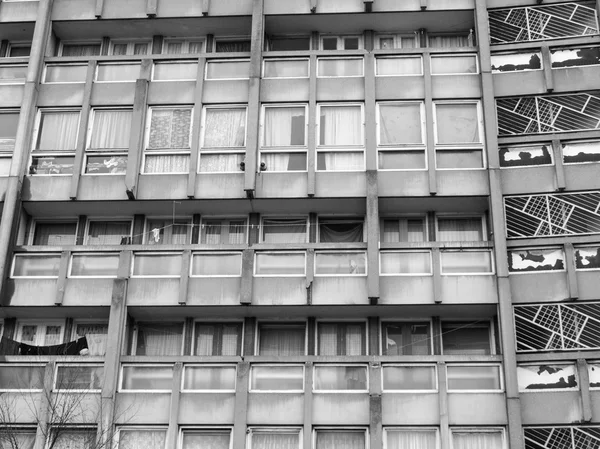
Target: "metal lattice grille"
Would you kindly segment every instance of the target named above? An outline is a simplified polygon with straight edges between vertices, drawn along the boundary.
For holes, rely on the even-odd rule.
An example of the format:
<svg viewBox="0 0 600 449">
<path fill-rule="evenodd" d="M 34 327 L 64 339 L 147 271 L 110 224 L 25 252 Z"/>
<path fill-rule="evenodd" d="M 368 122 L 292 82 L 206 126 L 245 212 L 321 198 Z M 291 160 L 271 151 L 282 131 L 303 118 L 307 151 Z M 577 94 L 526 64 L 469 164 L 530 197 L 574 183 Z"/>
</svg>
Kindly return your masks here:
<svg viewBox="0 0 600 449">
<path fill-rule="evenodd" d="M 517 351 L 524 352 L 555 350 L 575 350 L 600 348 L 600 303 L 572 304 L 550 304 L 519 306 L 514 306 L 514 311 Z"/>
<path fill-rule="evenodd" d="M 538 427 L 534 428 L 524 428 L 525 449 L 600 449 L 600 427 Z"/>
<path fill-rule="evenodd" d="M 598 23 L 593 1 L 583 2 L 503 9 L 489 11 L 490 36 L 492 44 L 540 40 L 598 34 Z"/>
<path fill-rule="evenodd" d="M 600 192 L 587 192 L 585 193 L 552 194 L 506 197 L 504 199 L 507 238 L 539 237 L 567 235 L 600 234 Z"/>
<path fill-rule="evenodd" d="M 538 133 L 561 132 L 600 129 L 600 96 L 586 93 L 563 95 L 541 96 L 518 98 L 504 98 L 496 100 L 498 123 L 498 135 L 512 135 Z"/>
</svg>

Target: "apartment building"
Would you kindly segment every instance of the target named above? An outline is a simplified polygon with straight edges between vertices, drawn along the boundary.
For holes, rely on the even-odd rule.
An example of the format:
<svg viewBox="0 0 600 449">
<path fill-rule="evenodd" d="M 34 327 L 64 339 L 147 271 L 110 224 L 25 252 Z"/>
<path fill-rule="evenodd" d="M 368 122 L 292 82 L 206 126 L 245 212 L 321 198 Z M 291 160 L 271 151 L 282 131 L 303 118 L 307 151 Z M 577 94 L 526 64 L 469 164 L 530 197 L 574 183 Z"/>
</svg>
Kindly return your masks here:
<svg viewBox="0 0 600 449">
<path fill-rule="evenodd" d="M 600 42 L 598 1 L 489 0 L 1 0 L 0 5 L 0 337 L 0 446 L 12 449 L 587 449 L 600 447 Z"/>
</svg>

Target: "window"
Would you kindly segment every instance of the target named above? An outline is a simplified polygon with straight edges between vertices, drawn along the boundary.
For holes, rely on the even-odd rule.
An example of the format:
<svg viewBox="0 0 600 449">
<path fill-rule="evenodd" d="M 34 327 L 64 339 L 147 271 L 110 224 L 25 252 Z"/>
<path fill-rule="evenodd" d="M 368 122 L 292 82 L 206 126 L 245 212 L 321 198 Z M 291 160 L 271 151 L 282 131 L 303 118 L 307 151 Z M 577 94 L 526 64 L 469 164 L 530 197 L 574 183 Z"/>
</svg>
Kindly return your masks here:
<svg viewBox="0 0 600 449">
<path fill-rule="evenodd" d="M 199 167 L 199 172 L 234 172 L 239 173 L 241 169 L 240 163 L 243 161 L 246 142 L 246 106 L 229 108 L 219 107 L 209 107 L 204 109 L 204 122 Z"/>
<path fill-rule="evenodd" d="M 59 55 L 65 57 L 78 57 L 99 56 L 101 51 L 101 42 L 61 42 Z"/>
<path fill-rule="evenodd" d="M 204 356 L 236 356 L 241 354 L 242 330 L 242 324 L 234 322 L 214 323 L 206 323 L 198 322 L 195 324 L 194 339 L 194 354 Z"/>
<path fill-rule="evenodd" d="M 414 75 L 419 76 L 423 75 L 423 68 L 421 56 L 398 57 L 399 56 L 380 56 L 376 58 L 376 76 L 407 76 Z"/>
<path fill-rule="evenodd" d="M 386 243 L 407 242 L 422 242 L 427 240 L 427 229 L 425 217 L 403 217 L 399 218 L 385 218 L 380 221 L 380 230 L 382 238 L 382 242 Z"/>
<path fill-rule="evenodd" d="M 164 449 L 166 441 L 167 428 L 163 429 L 158 428 L 152 429 L 140 429 L 131 427 L 133 428 L 120 428 L 118 434 L 118 449 Z"/>
<path fill-rule="evenodd" d="M 215 42 L 215 50 L 217 53 L 222 52 L 251 52 L 251 41 L 248 39 L 217 39 Z"/>
<path fill-rule="evenodd" d="M 446 366 L 447 372 L 448 391 L 470 391 L 483 390 L 496 391 L 502 389 L 502 385 L 500 369 L 500 365 L 456 365 L 452 364 Z"/>
<path fill-rule="evenodd" d="M 469 31 L 465 31 L 461 33 L 435 34 L 428 35 L 428 46 L 432 48 L 447 48 L 470 47 L 475 47 L 473 30 Z"/>
<path fill-rule="evenodd" d="M 301 356 L 306 354 L 306 327 L 305 323 L 291 323 L 281 324 L 259 323 L 258 328 L 258 355 L 265 356 Z"/>
<path fill-rule="evenodd" d="M 437 376 L 436 367 L 431 365 L 383 365 L 382 372 L 383 389 L 386 391 L 437 391 Z"/>
<path fill-rule="evenodd" d="M 362 217 L 332 218 L 325 218 L 319 217 L 318 222 L 318 242 L 323 243 L 339 243 L 364 242 L 364 233 L 363 228 L 364 220 Z"/>
<path fill-rule="evenodd" d="M 200 448 L 221 449 L 230 449 L 230 442 L 231 430 L 227 429 L 204 430 L 184 429 L 182 432 L 182 445 L 181 449 L 196 449 Z M 147 448 L 150 449 L 154 449 L 156 448 Z"/>
<path fill-rule="evenodd" d="M 73 170 L 80 115 L 80 111 L 66 111 L 40 110 L 38 118 L 37 129 L 35 133 L 37 137 L 32 153 L 32 160 L 30 168 L 30 174 L 60 175 L 72 174 Z"/>
<path fill-rule="evenodd" d="M 7 57 L 26 57 L 30 56 L 31 48 L 31 43 L 14 42 L 10 42 L 7 51 Z"/>
<path fill-rule="evenodd" d="M 200 243 L 209 245 L 230 244 L 247 244 L 247 224 L 245 218 L 237 218 L 215 219 L 211 218 L 202 220 L 201 228 Z"/>
<path fill-rule="evenodd" d="M 192 258 L 191 277 L 237 277 L 241 276 L 242 256 L 240 252 L 233 253 L 223 252 L 217 252 L 213 253 L 204 252 L 200 253 L 193 253 Z"/>
<path fill-rule="evenodd" d="M 435 112 L 436 168 L 441 169 L 475 169 L 484 167 L 482 121 L 480 114 L 478 102 L 435 102 L 434 107 Z"/>
<path fill-rule="evenodd" d="M 426 322 L 382 322 L 382 355 L 392 356 L 401 355 L 432 355 L 432 341 L 431 336 L 430 323 Z"/>
<path fill-rule="evenodd" d="M 416 32 L 409 34 L 394 34 L 376 35 L 375 40 L 376 47 L 379 49 L 387 49 L 410 48 L 417 48 L 419 45 L 419 34 Z"/>
<path fill-rule="evenodd" d="M 154 81 L 195 81 L 197 78 L 198 66 L 197 62 L 156 62 L 154 65 L 152 79 Z"/>
<path fill-rule="evenodd" d="M 329 105 L 319 104 L 318 109 L 319 120 L 318 129 L 317 170 L 322 171 L 364 171 L 363 105 L 359 104 L 343 104 Z"/>
<path fill-rule="evenodd" d="M 236 385 L 236 365 L 187 365 L 184 367 L 183 384 L 183 390 L 188 391 L 205 391 L 234 392 Z"/>
<path fill-rule="evenodd" d="M 307 78 L 309 75 L 309 59 L 285 59 L 264 59 L 263 66 L 263 78 Z"/>
<path fill-rule="evenodd" d="M 67 449 L 93 447 L 96 446 L 97 430 L 94 428 L 77 428 L 79 427 L 68 428 L 62 427 L 50 428 L 50 435 L 49 440 L 53 441 L 52 448 L 55 449 Z"/>
<path fill-rule="evenodd" d="M 595 270 L 600 269 L 600 247 L 576 247 L 574 255 L 575 257 L 575 265 L 577 270 Z"/>
<path fill-rule="evenodd" d="M 362 429 L 329 429 L 317 428 L 315 431 L 315 449 L 336 449 L 340 448 L 351 449 L 366 449 L 366 430 Z"/>
<path fill-rule="evenodd" d="M 531 166 L 552 165 L 552 147 L 548 144 L 536 144 L 524 146 L 522 145 L 514 146 L 500 147 L 499 153 L 500 157 L 500 167 L 522 167 Z"/>
<path fill-rule="evenodd" d="M 88 135 L 88 140 L 86 150 L 86 157 L 85 174 L 125 174 L 127 166 L 127 153 L 129 145 L 132 115 L 132 110 L 122 109 L 94 109 L 92 113 Z"/>
<path fill-rule="evenodd" d="M 9 174 L 11 162 L 12 154 L 14 150 L 19 119 L 19 111 L 0 111 L 0 176 L 5 176 Z"/>
<path fill-rule="evenodd" d="M 569 164 L 575 163 L 600 162 L 600 141 L 590 141 L 588 142 L 561 142 L 563 158 L 564 163 Z"/>
<path fill-rule="evenodd" d="M 173 38 L 167 38 L 163 40 L 162 54 L 193 54 L 200 53 L 204 51 L 204 38 L 189 38 L 185 39 Z"/>
<path fill-rule="evenodd" d="M 45 66 L 44 83 L 84 83 L 87 75 L 87 65 L 75 64 L 49 64 Z"/>
<path fill-rule="evenodd" d="M 220 79 L 226 79 L 230 80 L 237 79 L 248 79 L 250 71 L 250 60 L 209 60 L 206 65 L 206 72 L 205 79 L 209 80 Z"/>
<path fill-rule="evenodd" d="M 144 162 L 144 173 L 189 173 L 192 108 L 150 108 L 150 120 Z"/>
<path fill-rule="evenodd" d="M 307 124 L 306 120 L 307 112 L 307 105 L 292 105 L 286 106 L 264 105 L 263 110 L 262 141 L 261 154 L 261 170 L 277 172 L 296 171 L 305 171 L 307 167 L 307 153 L 306 142 Z"/>
<path fill-rule="evenodd" d="M 351 356 L 366 355 L 366 327 L 365 323 L 357 322 L 352 323 L 340 322 L 317 322 L 317 341 L 318 355 L 345 356 Z"/>
<path fill-rule="evenodd" d="M 17 427 L 11 426 L 8 432 L 5 431 L 5 428 L 0 428 L 0 433 L 4 434 L 9 433 L 10 436 L 4 436 L 0 438 L 13 438 L 14 443 L 16 448 L 21 449 L 34 449 L 36 434 L 36 427 Z"/>
<path fill-rule="evenodd" d="M 362 37 L 360 36 L 339 36 L 321 35 L 320 40 L 321 50 L 357 50 L 363 48 Z"/>
<path fill-rule="evenodd" d="M 338 365 L 314 365 L 314 380 L 313 391 L 359 391 L 361 392 L 368 391 L 368 372 L 366 366 L 358 365 L 348 365 L 344 366 Z"/>
<path fill-rule="evenodd" d="M 116 278 L 119 264 L 119 253 L 91 253 L 86 254 L 72 254 L 69 269 L 69 277 L 94 278 Z"/>
<path fill-rule="evenodd" d="M 109 82 L 130 81 L 134 81 L 140 77 L 141 64 L 137 63 L 99 63 L 97 66 L 95 82 Z"/>
<path fill-rule="evenodd" d="M 542 68 L 542 61 L 541 52 L 537 51 L 528 51 L 526 52 L 493 54 L 491 57 L 492 73 L 531 70 L 538 70 Z"/>
<path fill-rule="evenodd" d="M 117 40 L 115 41 L 111 40 L 109 50 L 109 55 L 147 55 L 151 48 L 151 42 L 142 40 L 143 41 L 129 40 Z"/>
<path fill-rule="evenodd" d="M 317 252 L 315 255 L 315 275 L 320 276 L 366 276 L 366 254 L 363 252 Z"/>
<path fill-rule="evenodd" d="M 414 428 L 410 429 L 404 428 L 384 428 L 384 435 L 386 449 L 435 449 L 439 447 L 438 438 L 438 433 L 436 429 L 420 428 Z"/>
<path fill-rule="evenodd" d="M 46 322 L 24 321 L 18 323 L 17 336 L 16 340 L 20 342 L 33 346 L 48 346 L 57 345 L 61 343 L 63 339 L 63 324 L 60 322 L 54 322 L 50 321 Z"/>
<path fill-rule="evenodd" d="M 13 264 L 11 278 L 57 278 L 58 274 L 61 256 L 58 254 L 35 254 L 30 253 L 26 254 L 15 254 Z"/>
<path fill-rule="evenodd" d="M 565 255 L 562 248 L 539 248 L 535 249 L 512 249 L 508 251 L 508 258 L 509 272 L 514 273 L 523 273 L 553 271 L 565 271 Z"/>
<path fill-rule="evenodd" d="M 317 77 L 360 77 L 364 76 L 363 62 L 363 58 L 318 58 L 317 63 Z"/>
<path fill-rule="evenodd" d="M 474 447 L 482 449 L 501 449 L 505 447 L 503 429 L 493 428 L 488 429 L 484 428 L 468 429 L 453 428 L 451 429 L 452 439 L 452 445 L 453 449 L 468 449 Z"/>
<path fill-rule="evenodd" d="M 0 84 L 24 84 L 26 79 L 27 73 L 27 66 L 23 65 L 0 65 Z"/>
<path fill-rule="evenodd" d="M 133 340 L 131 347 L 131 355 L 146 356 L 154 356 L 181 355 L 182 350 L 183 330 L 183 323 L 171 323 L 160 321 L 162 322 L 137 322 L 134 327 Z"/>
<path fill-rule="evenodd" d="M 590 389 L 597 389 L 600 385 L 600 364 L 597 362 L 591 362 L 587 362 L 589 380 L 590 384 L 589 385 Z"/>
<path fill-rule="evenodd" d="M 295 219 L 293 218 L 262 218 L 262 243 L 307 243 L 307 218 L 301 218 Z"/>
<path fill-rule="evenodd" d="M 34 245 L 58 246 L 75 245 L 77 224 L 76 222 L 35 221 L 34 226 L 33 238 L 31 244 Z"/>
<path fill-rule="evenodd" d="M 575 364 L 538 364 L 536 365 L 518 365 L 517 370 L 518 386 L 520 392 L 546 390 L 553 390 L 578 389 L 578 378 Z"/>
<path fill-rule="evenodd" d="M 445 250 L 440 252 L 441 262 L 441 273 L 444 275 L 462 275 L 467 274 L 472 275 L 477 274 L 484 275 L 493 274 L 493 268 L 492 253 L 488 250 Z"/>
<path fill-rule="evenodd" d="M 265 36 L 265 51 L 306 51 L 310 50 L 310 36 Z"/>
<path fill-rule="evenodd" d="M 250 448 L 253 449 L 300 449 L 302 428 L 287 428 L 249 428 Z"/>
<path fill-rule="evenodd" d="M 571 48 L 567 49 L 555 49 L 551 50 L 551 56 L 552 68 L 587 66 L 596 65 L 600 64 L 600 47 L 588 47 L 586 48 L 581 48 L 575 49 Z"/>
<path fill-rule="evenodd" d="M 432 274 L 431 259 L 431 253 L 428 251 L 380 251 L 380 275 L 428 275 Z"/>
<path fill-rule="evenodd" d="M 250 391 L 275 391 L 302 392 L 304 389 L 304 365 L 254 365 L 251 367 L 250 380 Z"/>
<path fill-rule="evenodd" d="M 482 217 L 437 217 L 437 241 L 443 241 L 457 242 L 462 241 L 483 241 L 487 239 L 484 236 L 483 220 Z"/>
<path fill-rule="evenodd" d="M 138 365 L 123 364 L 122 369 L 121 390 L 136 391 L 154 391 L 169 392 L 172 390 L 173 378 L 173 365 L 146 365 L 136 364 Z M 163 449 L 162 445 L 159 449 Z"/>
<path fill-rule="evenodd" d="M 130 243 L 132 221 L 111 221 L 89 220 L 87 226 L 86 241 L 86 245 L 120 245 Z"/>
<path fill-rule="evenodd" d="M 77 323 L 74 330 L 73 340 L 81 337 L 85 337 L 87 341 L 89 354 L 91 356 L 104 356 L 106 352 L 106 348 L 108 335 L 108 322 L 83 322 Z"/>
<path fill-rule="evenodd" d="M 132 276 L 137 277 L 151 277 L 156 278 L 169 277 L 176 278 L 181 276 L 182 268 L 182 253 L 138 253 L 134 254 L 132 272 Z"/>
<path fill-rule="evenodd" d="M 387 103 L 378 103 L 378 147 L 379 169 L 385 170 L 394 169 L 402 170 L 417 169 L 426 169 L 424 129 L 425 131 L 424 112 L 424 105 L 419 102 L 389 102 Z"/>
<path fill-rule="evenodd" d="M 434 75 L 457 74 L 476 74 L 480 71 L 478 69 L 477 56 L 475 55 L 431 55 L 431 73 Z"/>
<path fill-rule="evenodd" d="M 283 253 L 269 252 L 257 252 L 255 255 L 255 276 L 306 276 L 306 252 L 287 252 Z"/>
<path fill-rule="evenodd" d="M 153 219 L 148 218 L 146 221 L 145 243 L 152 245 L 166 245 L 189 244 L 191 235 L 191 224 L 190 220 L 173 218 L 166 219 L 152 218 Z"/>
<path fill-rule="evenodd" d="M 452 323 L 444 322 L 442 325 L 442 342 L 443 354 L 448 355 L 458 354 L 463 355 L 487 355 L 492 354 L 491 335 L 491 327 L 489 322 L 472 322 Z"/>
<path fill-rule="evenodd" d="M 25 365 L 9 364 L 0 365 L 0 391 L 13 390 L 41 390 L 43 386 L 45 366 L 41 365 L 35 365 L 29 364 Z M 0 436 L 0 442 L 3 440 Z"/>
<path fill-rule="evenodd" d="M 77 390 L 87 392 L 101 390 L 103 382 L 104 374 L 103 365 L 94 365 L 88 364 L 86 365 L 57 365 L 54 383 L 54 390 Z"/>
</svg>

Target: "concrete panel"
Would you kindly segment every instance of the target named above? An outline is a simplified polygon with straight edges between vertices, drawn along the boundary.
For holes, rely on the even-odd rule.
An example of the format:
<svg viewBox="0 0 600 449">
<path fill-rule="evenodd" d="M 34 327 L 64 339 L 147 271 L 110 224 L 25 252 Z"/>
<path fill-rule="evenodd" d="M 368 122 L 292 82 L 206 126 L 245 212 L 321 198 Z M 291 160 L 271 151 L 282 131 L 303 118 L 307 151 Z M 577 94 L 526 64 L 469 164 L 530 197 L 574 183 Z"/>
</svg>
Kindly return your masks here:
<svg viewBox="0 0 600 449">
<path fill-rule="evenodd" d="M 4 201 L 6 193 L 8 182 L 9 177 L 0 177 L 0 202 Z"/>
<path fill-rule="evenodd" d="M 543 70 L 531 71 L 496 73 L 493 74 L 493 79 L 494 93 L 496 97 L 536 94 L 545 94 L 546 90 Z"/>
<path fill-rule="evenodd" d="M 262 172 L 257 175 L 257 185 L 256 197 L 265 198 L 289 198 L 306 197 L 308 190 L 307 185 L 308 181 L 307 172 L 274 173 Z"/>
<path fill-rule="evenodd" d="M 423 99 L 425 95 L 424 82 L 424 76 L 387 76 L 383 77 L 375 77 L 376 93 L 376 100 L 395 100 L 418 99 Z"/>
<path fill-rule="evenodd" d="M 296 78 L 294 79 L 265 79 L 261 80 L 261 85 L 260 98 L 261 102 L 309 102 L 309 78 Z"/>
<path fill-rule="evenodd" d="M 232 277 L 230 278 L 189 278 L 187 304 L 190 305 L 240 305 L 241 277 Z"/>
<path fill-rule="evenodd" d="M 280 0 L 264 0 L 264 11 L 266 15 L 274 14 L 305 14 L 310 13 L 310 0 L 297 0 L 293 2 L 283 2 Z"/>
<path fill-rule="evenodd" d="M 149 174 L 141 174 L 138 178 L 139 185 L 137 197 L 139 199 L 187 199 L 187 194 L 188 174 L 167 174 L 163 175 Z"/>
<path fill-rule="evenodd" d="M 438 425 L 440 421 L 439 402 L 439 395 L 434 393 L 427 394 L 407 393 L 382 393 L 382 425 Z"/>
<path fill-rule="evenodd" d="M 218 1 L 211 1 L 209 9 L 209 15 L 252 15 L 252 0 L 220 0 Z M 169 0 L 161 0 L 164 1 L 171 1 Z"/>
<path fill-rule="evenodd" d="M 37 13 L 39 2 L 25 1 L 20 2 L 3 2 L 0 5 L 0 22 L 34 22 L 37 17 Z"/>
<path fill-rule="evenodd" d="M 452 99 L 463 98 L 477 98 L 481 97 L 481 86 L 479 74 L 469 74 L 467 75 L 438 75 L 432 76 L 432 95 L 433 99 L 441 99 L 448 98 Z"/>
<path fill-rule="evenodd" d="M 358 393 L 354 394 L 344 393 L 313 393 L 312 416 L 312 421 L 313 425 L 369 425 L 369 395 Z"/>
<path fill-rule="evenodd" d="M 573 92 L 573 86 L 577 86 L 577 91 L 590 90 L 598 90 L 598 79 L 600 79 L 600 66 L 596 65 L 597 66 L 563 68 L 553 69 L 552 71 L 554 82 L 554 93 L 561 92 Z"/>
<path fill-rule="evenodd" d="M 507 417 L 505 399 L 505 393 L 448 393 L 448 412 L 450 425 L 505 425 L 507 421 Z"/>
<path fill-rule="evenodd" d="M 55 0 L 53 4 L 51 16 L 52 20 L 95 20 L 95 10 L 96 0 Z"/>
<path fill-rule="evenodd" d="M 214 424 L 224 425 L 233 424 L 234 420 L 235 396 L 233 393 L 181 393 L 180 399 L 179 418 L 179 424 L 183 425 Z"/>
<path fill-rule="evenodd" d="M 194 96 L 196 84 L 196 81 L 168 81 L 158 82 L 154 81 L 149 83 L 148 98 L 148 105 L 158 105 L 167 104 L 171 105 L 186 104 L 194 104 Z"/>
<path fill-rule="evenodd" d="M 598 174 L 599 167 L 597 163 L 584 163 L 580 164 L 572 164 L 564 165 L 566 190 L 581 190 L 600 189 L 600 177 Z"/>
<path fill-rule="evenodd" d="M 206 104 L 231 103 L 239 103 L 246 104 L 248 101 L 248 96 L 249 84 L 248 80 L 205 80 L 204 83 L 202 95 L 202 102 Z"/>
<path fill-rule="evenodd" d="M 124 2 L 121 0 L 104 0 L 102 15 L 102 19 L 117 18 L 147 18 L 146 11 L 147 0 L 128 0 Z"/>
<path fill-rule="evenodd" d="M 312 286 L 312 305 L 339 304 L 369 304 L 367 289 L 367 280 L 366 276 L 358 277 L 315 277 Z"/>
<path fill-rule="evenodd" d="M 583 421 L 583 415 L 579 391 L 549 392 L 542 391 L 538 392 L 528 392 L 519 394 L 520 398 L 523 425 L 545 424 L 549 423 L 558 424 L 569 424 Z"/>
<path fill-rule="evenodd" d="M 380 294 L 378 304 L 434 304 L 433 278 L 430 276 L 382 276 L 379 278 Z"/>
<path fill-rule="evenodd" d="M 43 393 L 29 392 L 3 392 L 1 398 L 3 410 L 4 410 L 5 404 L 10 406 L 12 412 L 14 412 L 15 421 L 19 423 L 35 423 L 39 418 L 37 411 L 41 409 L 41 405 Z"/>
<path fill-rule="evenodd" d="M 45 176 L 24 176 L 22 198 L 24 201 L 62 201 L 69 200 L 71 176 Z"/>
<path fill-rule="evenodd" d="M 436 170 L 437 184 L 437 194 L 440 196 L 444 195 L 449 196 L 458 196 L 489 195 L 489 184 L 487 170 Z"/>
<path fill-rule="evenodd" d="M 316 172 L 316 182 L 315 197 L 366 197 L 366 172 Z"/>
<path fill-rule="evenodd" d="M 443 303 L 459 304 L 480 303 L 498 303 L 496 284 L 496 279 L 494 275 L 481 275 L 479 276 L 442 276 L 441 281 L 441 298 Z"/>
<path fill-rule="evenodd" d="M 24 85 L 0 85 L 0 97 L 2 100 L 2 107 L 13 107 L 15 108 L 20 107 L 23 100 Z"/>
<path fill-rule="evenodd" d="M 129 306 L 140 305 L 177 305 L 179 298 L 179 278 L 133 278 L 128 281 L 127 303 Z"/>
<path fill-rule="evenodd" d="M 316 98 L 318 102 L 328 101 L 364 101 L 365 96 L 364 89 L 364 77 L 336 77 L 334 78 L 317 78 L 317 85 Z"/>
<path fill-rule="evenodd" d="M 49 413 L 57 419 L 64 419 L 68 416 L 68 420 L 69 424 L 88 424 L 92 422 L 96 422 L 102 410 L 101 397 L 100 391 L 96 393 L 88 392 L 80 393 L 77 399 L 73 399 L 72 394 L 52 394 L 52 405 L 55 411 Z"/>
<path fill-rule="evenodd" d="M 553 192 L 557 190 L 557 184 L 555 166 L 545 166 L 543 167 L 529 167 L 505 169 L 500 171 L 501 176 L 502 190 L 503 194 L 515 194 L 531 192 Z"/>
<path fill-rule="evenodd" d="M 92 90 L 90 104 L 93 106 L 130 106 L 134 104 L 135 82 L 114 82 L 112 83 L 94 83 L 92 86 Z"/>
<path fill-rule="evenodd" d="M 428 3 L 427 10 L 441 10 L 464 9 L 475 9 L 475 0 L 428 0 L 427 5 Z"/>
<path fill-rule="evenodd" d="M 83 102 L 84 88 L 84 83 L 66 83 L 64 84 L 41 84 L 38 100 L 38 106 L 41 107 L 81 106 Z"/>
<path fill-rule="evenodd" d="M 317 3 L 317 13 L 331 13 L 354 12 L 364 12 L 364 5 L 363 0 L 319 0 Z"/>
<path fill-rule="evenodd" d="M 551 302 L 562 301 L 569 297 L 568 283 L 566 272 L 549 272 L 545 273 L 533 273 L 511 274 L 509 277 L 513 303 L 542 302 Z"/>
<path fill-rule="evenodd" d="M 238 175 L 238 173 L 218 174 L 220 173 L 209 174 L 203 173 L 196 176 L 195 198 L 246 198 L 246 194 L 244 190 L 244 175 L 241 171 Z"/>
<path fill-rule="evenodd" d="M 275 425 L 301 425 L 303 422 L 304 394 L 280 393 L 249 393 L 248 397 L 247 416 L 247 423 L 258 425 L 267 423 Z"/>
<path fill-rule="evenodd" d="M 171 393 L 117 393 L 115 401 L 115 424 L 123 424 L 130 425 L 143 424 L 147 425 L 154 424 L 162 424 L 167 425 L 169 422 L 169 414 L 171 398 Z"/>
<path fill-rule="evenodd" d="M 391 196 L 429 196 L 428 171 L 378 171 L 378 193 L 380 197 Z"/>
<path fill-rule="evenodd" d="M 157 17 L 174 17 L 197 16 L 202 16 L 202 2 L 198 2 L 197 0 L 179 0 L 175 2 L 171 0 L 158 0 L 157 9 Z M 234 15 L 237 14 L 233 9 L 229 14 Z"/>
<path fill-rule="evenodd" d="M 110 306 L 114 279 L 71 279 L 67 280 L 62 306 Z"/>
<path fill-rule="evenodd" d="M 406 0 L 399 2 L 396 0 L 379 0 L 373 3 L 373 11 L 379 12 L 386 11 L 416 11 L 420 10 L 421 4 L 421 0 Z"/>
<path fill-rule="evenodd" d="M 92 175 L 81 175 L 77 195 L 77 200 L 127 200 L 125 180 L 125 175 L 100 175 L 96 176 Z"/>
<path fill-rule="evenodd" d="M 577 271 L 576 274 L 578 287 L 579 299 L 582 300 L 598 300 L 598 291 L 600 283 L 600 271 Z"/>
<path fill-rule="evenodd" d="M 57 286 L 57 279 L 29 279 L 8 279 L 6 282 L 6 296 L 10 298 L 9 303 L 10 306 L 55 306 Z"/>
<path fill-rule="evenodd" d="M 302 277 L 255 277 L 253 283 L 253 290 L 252 305 L 289 305 L 296 304 L 303 305 L 307 304 L 307 291 L 306 278 Z"/>
</svg>

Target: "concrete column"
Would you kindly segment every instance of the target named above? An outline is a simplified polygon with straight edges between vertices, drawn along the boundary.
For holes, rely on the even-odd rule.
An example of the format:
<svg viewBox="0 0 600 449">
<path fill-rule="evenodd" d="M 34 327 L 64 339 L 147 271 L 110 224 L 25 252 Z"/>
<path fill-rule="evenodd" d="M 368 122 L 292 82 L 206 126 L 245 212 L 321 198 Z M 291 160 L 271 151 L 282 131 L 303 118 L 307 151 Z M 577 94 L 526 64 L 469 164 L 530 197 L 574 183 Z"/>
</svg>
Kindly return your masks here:
<svg viewBox="0 0 600 449">
<path fill-rule="evenodd" d="M 167 431 L 165 449 L 176 449 L 179 435 L 178 429 L 179 417 L 181 381 L 182 377 L 183 365 L 180 361 L 174 364 L 173 373 L 173 378 L 171 390 L 171 398 L 169 418 L 169 423 Z"/>
<path fill-rule="evenodd" d="M 253 289 L 253 282 L 254 260 L 254 250 L 250 249 L 244 249 L 242 256 L 242 276 L 241 283 L 240 304 L 250 305 L 252 301 Z"/>
<path fill-rule="evenodd" d="M 196 79 L 196 87 L 194 97 L 194 102 L 192 128 L 190 163 L 187 190 L 187 196 L 194 199 L 196 180 L 197 175 L 200 155 L 200 135 L 202 114 L 203 106 L 202 99 L 204 83 L 204 75 L 206 60 L 206 58 L 199 58 L 198 63 L 198 69 Z"/>
<path fill-rule="evenodd" d="M 554 90 L 554 85 L 552 68 L 551 57 L 549 48 L 547 44 L 542 44 L 541 48 L 542 58 L 542 64 L 543 68 L 546 91 L 549 93 Z"/>
<path fill-rule="evenodd" d="M 71 255 L 71 251 L 62 251 L 59 267 L 58 277 L 56 287 L 55 301 L 55 305 L 59 306 L 62 305 L 63 300 L 67 282 L 68 270 L 69 263 Z"/>
<path fill-rule="evenodd" d="M 153 18 L 156 16 L 157 12 L 158 0 L 147 0 L 146 7 L 146 13 L 149 18 Z"/>
<path fill-rule="evenodd" d="M 572 243 L 568 242 L 564 244 L 565 260 L 565 267 L 567 275 L 569 294 L 570 299 L 576 299 L 579 297 L 578 290 L 578 286 L 574 253 L 575 251 Z"/>
<path fill-rule="evenodd" d="M 566 180 L 564 166 L 563 162 L 562 147 L 561 143 L 559 139 L 552 139 L 552 146 L 554 162 L 557 184 L 557 190 L 562 191 L 566 189 Z"/>
<path fill-rule="evenodd" d="M 95 7 L 95 17 L 97 18 L 101 18 L 103 9 L 104 1 L 105 0 L 96 0 Z"/>
<path fill-rule="evenodd" d="M 304 403 L 303 426 L 303 449 L 313 449 L 312 440 L 312 420 L 313 398 L 312 390 L 313 378 L 313 362 L 307 362 L 305 365 L 304 388 Z"/>
<path fill-rule="evenodd" d="M 317 87 L 317 57 L 313 53 L 309 60 L 309 92 L 308 115 L 307 157 L 307 195 L 310 197 L 314 196 L 316 188 L 316 156 L 317 138 L 316 133 L 318 116 L 317 115 L 316 93 Z M 312 43 L 317 42 L 318 49 L 318 35 L 316 39 L 313 32 Z"/>
<path fill-rule="evenodd" d="M 452 446 L 450 441 L 451 437 L 449 427 L 448 404 L 448 391 L 446 365 L 444 361 L 437 363 L 439 391 L 439 403 L 440 425 L 440 431 L 441 449 L 450 449 Z"/>
<path fill-rule="evenodd" d="M 367 284 L 368 294 L 371 304 L 376 304 L 380 295 L 379 282 L 379 243 L 380 237 L 379 220 L 378 199 L 377 170 L 367 170 L 366 176 L 367 182 L 367 196 L 366 200 L 367 210 L 366 222 L 367 230 L 367 263 L 368 271 Z"/>
<path fill-rule="evenodd" d="M 245 449 L 246 441 L 247 413 L 249 377 L 250 366 L 248 362 L 242 362 L 238 364 L 237 371 L 237 377 L 235 398 L 234 417 L 233 440 L 232 449 Z"/>
<path fill-rule="evenodd" d="M 432 87 L 431 62 L 429 49 L 423 49 L 423 61 L 425 105 L 426 133 L 426 153 L 428 168 L 429 190 L 431 195 L 437 194 L 437 184 L 435 158 L 434 112 L 433 108 Z"/>
<path fill-rule="evenodd" d="M 381 383 L 382 371 L 381 365 L 378 363 L 371 363 L 369 367 L 369 390 L 370 412 L 369 435 L 369 447 L 374 448 L 379 448 L 383 447 L 382 411 Z"/>
<path fill-rule="evenodd" d="M 582 406 L 583 422 L 588 423 L 592 421 L 593 417 L 591 398 L 590 385 L 588 367 L 587 361 L 584 359 L 577 359 L 577 370 L 579 379 L 580 387 L 580 391 Z"/>
<path fill-rule="evenodd" d="M 189 281 L 189 277 L 191 262 L 191 250 L 185 250 L 182 255 L 182 269 L 180 274 L 179 291 L 179 296 L 178 303 L 181 305 L 186 305 L 187 301 Z"/>
<path fill-rule="evenodd" d="M 244 344 L 242 356 L 250 356 L 254 355 L 255 351 L 255 339 L 257 323 L 256 318 L 252 317 L 246 317 L 244 320 Z"/>
<path fill-rule="evenodd" d="M 44 371 L 43 390 L 41 394 L 40 402 L 37 406 L 38 408 L 33 410 L 34 414 L 38 421 L 38 425 L 33 449 L 44 449 L 46 446 L 49 429 L 48 423 L 52 417 L 50 400 L 52 396 L 52 390 L 55 367 L 55 362 L 50 362 L 46 364 Z"/>
</svg>

